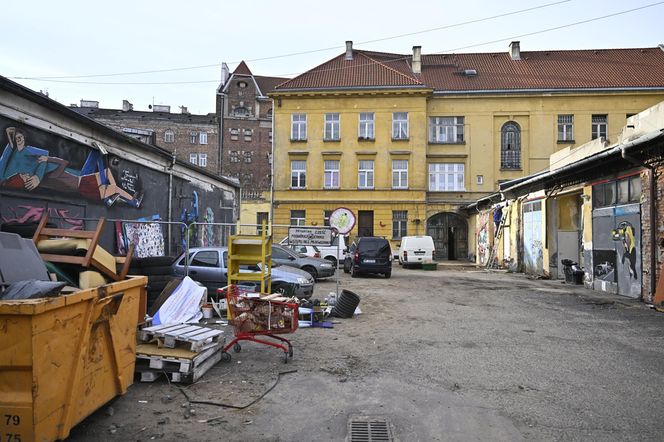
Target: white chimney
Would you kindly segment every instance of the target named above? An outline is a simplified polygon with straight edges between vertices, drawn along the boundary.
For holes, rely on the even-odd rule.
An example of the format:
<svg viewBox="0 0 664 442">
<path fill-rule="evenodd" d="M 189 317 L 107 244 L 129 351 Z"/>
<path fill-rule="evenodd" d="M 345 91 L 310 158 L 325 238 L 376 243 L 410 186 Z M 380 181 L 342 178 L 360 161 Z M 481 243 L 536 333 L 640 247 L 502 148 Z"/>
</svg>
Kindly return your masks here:
<svg viewBox="0 0 664 442">
<path fill-rule="evenodd" d="M 123 100 L 122 108 L 123 112 L 133 111 L 133 104 L 131 103 L 127 100 Z"/>
<path fill-rule="evenodd" d="M 225 85 L 230 75 L 230 71 L 228 65 L 224 62 L 222 62 L 221 75 L 221 85 Z"/>
<path fill-rule="evenodd" d="M 512 60 L 521 60 L 520 51 L 520 42 L 518 41 L 512 41 L 509 46 L 509 52 Z"/>
<path fill-rule="evenodd" d="M 99 102 L 94 100 L 87 100 L 81 99 L 80 102 L 80 107 L 85 108 L 99 108 Z"/>
<path fill-rule="evenodd" d="M 413 46 L 412 51 L 413 49 L 412 64 L 412 70 L 414 74 L 420 74 L 421 72 L 421 46 Z"/>
<path fill-rule="evenodd" d="M 346 47 L 345 60 L 353 60 L 353 42 L 351 41 L 346 41 Z"/>
<path fill-rule="evenodd" d="M 189 114 L 188 109 L 186 106 L 180 106 L 181 114 Z"/>
</svg>

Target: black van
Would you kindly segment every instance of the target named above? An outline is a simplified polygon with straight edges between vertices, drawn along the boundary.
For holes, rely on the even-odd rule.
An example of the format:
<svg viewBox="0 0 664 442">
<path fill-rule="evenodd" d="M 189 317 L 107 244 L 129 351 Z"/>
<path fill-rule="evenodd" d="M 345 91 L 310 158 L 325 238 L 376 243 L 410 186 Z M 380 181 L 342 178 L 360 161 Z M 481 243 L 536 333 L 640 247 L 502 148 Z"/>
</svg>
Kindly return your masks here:
<svg viewBox="0 0 664 442">
<path fill-rule="evenodd" d="M 352 278 L 361 273 L 377 273 L 384 274 L 386 278 L 390 278 L 392 269 L 392 258 L 391 247 L 389 243 L 386 239 L 377 237 L 357 237 L 350 246 L 344 260 L 344 273 L 351 273 Z"/>
</svg>

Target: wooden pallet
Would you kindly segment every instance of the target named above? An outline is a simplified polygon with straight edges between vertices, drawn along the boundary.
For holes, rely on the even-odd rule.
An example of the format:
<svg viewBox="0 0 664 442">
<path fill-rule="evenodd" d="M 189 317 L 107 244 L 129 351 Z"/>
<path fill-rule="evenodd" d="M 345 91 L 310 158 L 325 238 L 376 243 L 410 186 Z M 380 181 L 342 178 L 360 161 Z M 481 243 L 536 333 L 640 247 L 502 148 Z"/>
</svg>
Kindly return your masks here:
<svg viewBox="0 0 664 442">
<path fill-rule="evenodd" d="M 221 340 L 213 347 L 198 353 L 178 348 L 174 349 L 159 347 L 155 344 L 141 344 L 137 346 L 137 353 L 136 372 L 141 374 L 141 382 L 151 382 L 165 375 L 171 382 L 184 383 L 190 383 L 196 381 L 221 359 L 221 355 L 225 340 Z"/>
<path fill-rule="evenodd" d="M 149 327 L 139 330 L 138 337 L 139 342 L 152 342 L 157 341 L 158 345 L 168 348 L 184 348 L 194 352 L 199 352 L 213 347 L 222 339 L 223 331 L 204 327 L 184 324 L 179 324 L 175 325 L 161 325 Z"/>
</svg>

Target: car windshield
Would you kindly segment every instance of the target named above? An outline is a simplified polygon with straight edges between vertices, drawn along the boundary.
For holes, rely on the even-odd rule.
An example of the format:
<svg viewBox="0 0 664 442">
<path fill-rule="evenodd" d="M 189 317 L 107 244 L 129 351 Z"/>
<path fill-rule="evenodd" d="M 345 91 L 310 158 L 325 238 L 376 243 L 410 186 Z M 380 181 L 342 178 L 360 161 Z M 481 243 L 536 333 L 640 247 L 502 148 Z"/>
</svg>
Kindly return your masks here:
<svg viewBox="0 0 664 442">
<path fill-rule="evenodd" d="M 364 240 L 360 242 L 360 250 L 366 253 L 376 255 L 383 253 L 390 253 L 390 247 L 388 242 L 383 240 Z"/>
</svg>

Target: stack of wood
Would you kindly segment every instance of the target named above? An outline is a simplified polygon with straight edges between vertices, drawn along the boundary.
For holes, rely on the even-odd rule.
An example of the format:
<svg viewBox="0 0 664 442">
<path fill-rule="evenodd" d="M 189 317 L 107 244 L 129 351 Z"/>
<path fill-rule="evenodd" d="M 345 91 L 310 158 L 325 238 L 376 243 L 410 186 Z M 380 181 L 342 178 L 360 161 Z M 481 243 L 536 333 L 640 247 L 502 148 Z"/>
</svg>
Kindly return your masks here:
<svg viewBox="0 0 664 442">
<path fill-rule="evenodd" d="M 270 330 L 277 332 L 281 330 L 288 330 L 293 328 L 293 310 L 286 305 L 287 302 L 292 302 L 292 298 L 282 297 L 279 293 L 258 298 L 252 298 L 238 297 L 230 300 L 234 314 L 231 324 L 235 327 L 236 331 L 244 333 L 263 332 Z"/>
<path fill-rule="evenodd" d="M 175 325 L 160 325 L 144 328 L 138 332 L 138 343 L 136 351 L 136 371 L 140 376 L 141 382 L 151 382 L 165 375 L 171 382 L 180 383 L 191 383 L 195 382 L 221 359 L 221 354 L 225 341 L 223 331 L 205 327 L 183 324 Z"/>
</svg>

